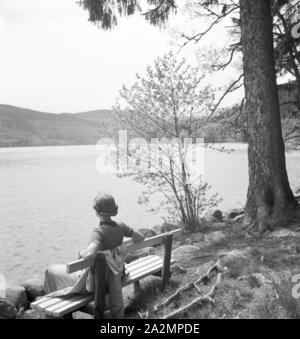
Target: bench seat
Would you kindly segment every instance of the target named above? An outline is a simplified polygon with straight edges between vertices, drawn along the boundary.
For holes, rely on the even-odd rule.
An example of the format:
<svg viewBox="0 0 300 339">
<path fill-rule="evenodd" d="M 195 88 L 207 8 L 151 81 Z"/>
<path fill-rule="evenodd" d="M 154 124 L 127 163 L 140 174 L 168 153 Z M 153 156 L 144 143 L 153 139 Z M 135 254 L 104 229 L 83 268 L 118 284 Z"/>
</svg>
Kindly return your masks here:
<svg viewBox="0 0 300 339">
<path fill-rule="evenodd" d="M 48 316 L 57 317 L 63 317 L 71 313 L 79 310 L 83 308 L 85 312 L 92 314 L 94 302 L 94 294 L 89 295 L 77 295 L 69 297 L 60 297 L 52 298 L 46 296 L 32 303 L 31 304 L 31 308 L 40 311 Z M 123 280 L 123 287 L 127 286 L 140 280 L 149 275 L 154 275 L 162 271 L 163 267 L 163 258 L 156 255 L 150 255 L 136 260 L 126 265 L 126 270 L 128 274 Z M 171 259 L 171 265 L 175 261 Z"/>
</svg>

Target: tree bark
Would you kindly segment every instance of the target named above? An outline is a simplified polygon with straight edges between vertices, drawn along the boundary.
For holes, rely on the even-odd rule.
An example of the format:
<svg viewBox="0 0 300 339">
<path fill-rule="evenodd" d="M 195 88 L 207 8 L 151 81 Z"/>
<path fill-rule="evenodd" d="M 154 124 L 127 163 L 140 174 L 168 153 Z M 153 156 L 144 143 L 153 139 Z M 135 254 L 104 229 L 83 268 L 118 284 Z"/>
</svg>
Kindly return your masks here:
<svg viewBox="0 0 300 339">
<path fill-rule="evenodd" d="M 285 150 L 281 125 L 279 100 L 276 79 L 272 27 L 271 0 L 240 0 L 241 26 L 245 84 L 246 108 L 248 123 L 248 139 L 249 183 L 246 206 L 246 214 L 245 223 L 250 224 L 256 222 L 266 225 L 270 219 L 277 219 L 297 208 L 298 204 L 292 193 L 289 183 L 286 167 Z"/>
</svg>

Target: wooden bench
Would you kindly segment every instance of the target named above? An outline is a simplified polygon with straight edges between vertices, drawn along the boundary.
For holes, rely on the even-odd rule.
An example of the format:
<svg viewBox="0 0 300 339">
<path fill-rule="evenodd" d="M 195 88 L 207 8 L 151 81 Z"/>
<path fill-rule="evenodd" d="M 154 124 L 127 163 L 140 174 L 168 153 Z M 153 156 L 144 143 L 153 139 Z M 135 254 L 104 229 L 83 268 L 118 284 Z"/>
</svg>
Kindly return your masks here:
<svg viewBox="0 0 300 339">
<path fill-rule="evenodd" d="M 105 296 L 107 292 L 105 284 L 101 283 L 105 275 L 105 259 L 103 253 L 99 253 L 94 261 L 82 259 L 67 264 L 67 272 L 72 273 L 94 265 L 95 267 L 95 289 L 94 294 L 86 295 L 78 295 L 66 297 L 50 297 L 46 296 L 30 304 L 32 309 L 35 309 L 49 317 L 66 318 L 72 318 L 72 312 L 81 311 L 92 315 L 96 318 L 103 318 L 104 314 Z M 156 255 L 151 255 L 135 260 L 130 263 L 125 265 L 127 274 L 122 282 L 123 287 L 134 284 L 136 290 L 139 286 L 139 281 L 144 278 L 150 275 L 160 276 L 162 278 L 161 285 L 162 291 L 166 286 L 170 277 L 170 270 L 171 264 L 175 262 L 171 257 L 173 237 L 177 237 L 181 234 L 181 230 L 177 229 L 172 231 L 149 238 L 140 243 L 134 243 L 130 240 L 124 241 L 123 244 L 126 248 L 126 253 L 132 253 L 146 247 L 151 247 L 164 244 L 164 253 L 163 257 Z"/>
</svg>

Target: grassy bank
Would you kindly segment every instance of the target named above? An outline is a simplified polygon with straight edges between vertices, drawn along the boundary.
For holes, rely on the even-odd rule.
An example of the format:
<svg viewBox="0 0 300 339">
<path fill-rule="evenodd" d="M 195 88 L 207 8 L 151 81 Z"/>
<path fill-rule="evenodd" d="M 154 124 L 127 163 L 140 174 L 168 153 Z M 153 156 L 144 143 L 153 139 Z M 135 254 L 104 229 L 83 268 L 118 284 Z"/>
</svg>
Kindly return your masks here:
<svg viewBox="0 0 300 339">
<path fill-rule="evenodd" d="M 124 291 L 127 307 L 127 317 L 134 318 L 164 318 L 181 308 L 191 304 L 192 306 L 174 316 L 180 318 L 286 318 L 300 318 L 300 299 L 294 299 L 292 295 L 293 284 L 292 275 L 300 273 L 300 224 L 295 223 L 287 229 L 278 229 L 265 235 L 261 238 L 246 235 L 241 230 L 241 224 L 221 223 L 213 223 L 205 228 L 205 232 L 198 232 L 184 235 L 180 242 L 174 242 L 174 253 L 177 263 L 174 267 L 170 284 L 166 291 L 160 292 L 160 279 L 150 277 L 141 282 L 141 291 L 134 297 L 130 288 Z M 222 278 L 210 302 L 202 299 L 207 294 L 216 283 L 217 274 L 212 274 L 210 281 L 205 281 L 182 292 L 166 305 L 161 306 L 169 297 L 184 287 L 190 285 L 204 275 L 215 263 L 219 263 L 222 274 Z M 207 239 L 214 240 L 208 243 Z M 155 251 L 160 252 L 161 248 Z"/>
</svg>

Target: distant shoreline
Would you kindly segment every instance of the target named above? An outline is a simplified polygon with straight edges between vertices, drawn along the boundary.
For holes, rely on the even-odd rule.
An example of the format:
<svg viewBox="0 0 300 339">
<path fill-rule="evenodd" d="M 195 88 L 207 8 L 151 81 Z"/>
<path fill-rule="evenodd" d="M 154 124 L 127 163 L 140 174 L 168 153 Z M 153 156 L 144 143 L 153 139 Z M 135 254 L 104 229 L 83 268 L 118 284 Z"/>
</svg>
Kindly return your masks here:
<svg viewBox="0 0 300 339">
<path fill-rule="evenodd" d="M 84 143 L 78 144 L 61 144 L 57 145 L 53 144 L 35 145 L 15 145 L 1 146 L 0 144 L 0 149 L 9 148 L 29 148 L 48 147 L 62 147 L 81 146 L 96 146 L 97 144 L 97 142 L 93 143 L 89 143 L 83 144 Z M 223 145 L 228 144 L 232 145 L 235 144 L 246 145 L 247 143 L 242 142 L 228 141 L 226 142 L 219 142 L 213 143 L 211 142 L 206 144 L 217 145 Z"/>
<path fill-rule="evenodd" d="M 89 144 L 67 144 L 53 145 L 49 144 L 41 145 L 21 145 L 1 146 L 0 144 L 0 149 L 9 148 L 9 149 L 14 148 L 30 148 L 47 147 L 66 147 L 83 146 L 95 146 L 96 144 L 97 143 L 92 144 L 88 143 Z"/>
</svg>

